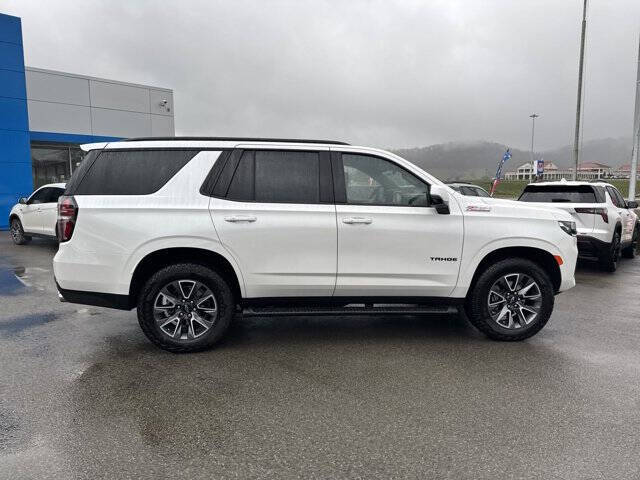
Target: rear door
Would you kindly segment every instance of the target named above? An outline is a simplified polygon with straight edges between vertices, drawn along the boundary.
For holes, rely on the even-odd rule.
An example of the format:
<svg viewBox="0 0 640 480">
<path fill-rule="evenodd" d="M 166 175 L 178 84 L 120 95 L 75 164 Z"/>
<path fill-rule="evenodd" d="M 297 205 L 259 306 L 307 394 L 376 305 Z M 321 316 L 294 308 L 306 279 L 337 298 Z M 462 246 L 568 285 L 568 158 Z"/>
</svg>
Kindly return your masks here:
<svg viewBox="0 0 640 480">
<path fill-rule="evenodd" d="M 39 222 L 42 233 L 46 235 L 55 236 L 55 231 L 57 216 L 57 205 L 58 199 L 64 192 L 64 188 L 54 187 L 50 187 L 48 196 L 41 205 L 39 216 Z"/>
<path fill-rule="evenodd" d="M 389 159 L 363 154 L 332 152 L 338 232 L 338 272 L 335 296 L 357 297 L 381 296 L 400 297 L 437 297 L 448 296 L 456 285 L 463 243 L 463 219 L 460 211 L 452 205 L 451 215 L 441 215 L 427 205 L 428 184 Z"/>
<path fill-rule="evenodd" d="M 629 210 L 626 206 L 626 202 L 618 190 L 612 186 L 607 186 L 606 189 L 610 196 L 618 214 L 619 214 L 622 226 L 621 242 L 626 243 L 631 241 L 634 227 L 635 227 L 635 219 Z"/>
<path fill-rule="evenodd" d="M 31 195 L 26 204 L 22 210 L 22 222 L 24 231 L 29 233 L 42 234 L 42 229 L 41 212 L 44 205 L 50 194 L 51 187 L 42 187 Z"/>
<path fill-rule="evenodd" d="M 209 211 L 220 240 L 241 268 L 248 298 L 279 297 L 330 297 L 335 289 L 337 244 L 336 220 L 328 149 L 312 150 L 271 148 L 237 148 L 229 157 L 215 185 Z"/>
</svg>

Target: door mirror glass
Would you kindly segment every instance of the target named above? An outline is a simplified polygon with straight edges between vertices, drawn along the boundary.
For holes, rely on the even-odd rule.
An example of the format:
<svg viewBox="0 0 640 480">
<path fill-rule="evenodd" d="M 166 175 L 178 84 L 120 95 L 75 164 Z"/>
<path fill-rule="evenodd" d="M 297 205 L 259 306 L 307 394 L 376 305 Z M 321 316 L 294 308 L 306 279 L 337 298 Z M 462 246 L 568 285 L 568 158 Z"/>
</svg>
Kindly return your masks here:
<svg viewBox="0 0 640 480">
<path fill-rule="evenodd" d="M 635 209 L 638 208 L 638 202 L 636 201 L 628 201 L 627 203 L 626 201 L 627 208 L 631 209 Z"/>
<path fill-rule="evenodd" d="M 19 204 L 27 204 L 27 198 L 25 197 L 20 197 L 18 201 Z"/>
</svg>

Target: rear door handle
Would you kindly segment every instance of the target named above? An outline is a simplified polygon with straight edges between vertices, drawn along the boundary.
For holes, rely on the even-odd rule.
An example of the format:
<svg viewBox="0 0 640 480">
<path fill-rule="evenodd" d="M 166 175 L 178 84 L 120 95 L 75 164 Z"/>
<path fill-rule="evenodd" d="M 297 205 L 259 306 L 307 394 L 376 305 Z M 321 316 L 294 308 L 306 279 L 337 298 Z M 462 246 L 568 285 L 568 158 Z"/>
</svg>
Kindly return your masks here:
<svg viewBox="0 0 640 480">
<path fill-rule="evenodd" d="M 346 224 L 370 224 L 372 223 L 372 219 L 368 217 L 346 217 L 342 219 L 342 222 Z"/>
<path fill-rule="evenodd" d="M 225 221 L 234 223 L 241 222 L 254 222 L 258 219 L 254 216 L 248 216 L 239 215 L 235 216 L 228 216 L 224 217 Z"/>
</svg>

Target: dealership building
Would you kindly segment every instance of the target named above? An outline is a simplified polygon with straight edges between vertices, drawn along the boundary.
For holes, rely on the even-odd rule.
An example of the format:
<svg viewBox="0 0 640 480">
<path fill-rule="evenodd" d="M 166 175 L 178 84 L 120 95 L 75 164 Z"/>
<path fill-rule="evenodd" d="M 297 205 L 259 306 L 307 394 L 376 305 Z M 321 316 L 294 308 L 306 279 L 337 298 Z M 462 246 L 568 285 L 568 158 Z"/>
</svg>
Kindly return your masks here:
<svg viewBox="0 0 640 480">
<path fill-rule="evenodd" d="M 18 17 L 0 14 L 0 229 L 8 228 L 8 212 L 20 196 L 27 196 L 42 184 L 67 181 L 83 157 L 79 144 L 118 140 L 123 138 L 174 135 L 173 91 L 169 89 L 24 66 L 21 21 Z"/>
</svg>

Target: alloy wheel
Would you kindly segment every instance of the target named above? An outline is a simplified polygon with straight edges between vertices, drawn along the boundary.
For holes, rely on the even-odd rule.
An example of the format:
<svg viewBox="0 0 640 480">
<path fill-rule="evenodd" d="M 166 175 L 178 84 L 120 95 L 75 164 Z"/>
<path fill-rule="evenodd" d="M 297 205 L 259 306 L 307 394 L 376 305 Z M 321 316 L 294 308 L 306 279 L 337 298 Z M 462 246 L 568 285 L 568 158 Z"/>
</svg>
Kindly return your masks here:
<svg viewBox="0 0 640 480">
<path fill-rule="evenodd" d="M 16 220 L 14 220 L 11 225 L 11 234 L 13 239 L 15 243 L 19 243 L 21 241 L 22 233 L 19 224 Z"/>
<path fill-rule="evenodd" d="M 489 291 L 487 301 L 490 317 L 500 326 L 507 329 L 518 329 L 523 328 L 530 324 L 539 316 L 542 305 L 542 292 L 537 282 L 527 274 L 521 273 L 510 273 L 502 276 L 494 282 Z"/>
<path fill-rule="evenodd" d="M 166 335 L 174 340 L 189 341 L 200 337 L 209 331 L 216 321 L 218 314 L 218 306 L 215 296 L 209 287 L 202 282 L 190 279 L 174 280 L 163 286 L 155 297 L 153 309 L 154 318 L 159 329 Z"/>
</svg>

